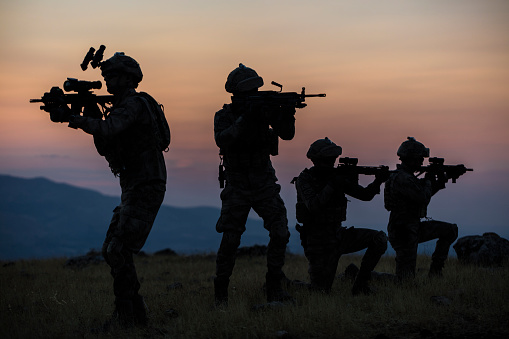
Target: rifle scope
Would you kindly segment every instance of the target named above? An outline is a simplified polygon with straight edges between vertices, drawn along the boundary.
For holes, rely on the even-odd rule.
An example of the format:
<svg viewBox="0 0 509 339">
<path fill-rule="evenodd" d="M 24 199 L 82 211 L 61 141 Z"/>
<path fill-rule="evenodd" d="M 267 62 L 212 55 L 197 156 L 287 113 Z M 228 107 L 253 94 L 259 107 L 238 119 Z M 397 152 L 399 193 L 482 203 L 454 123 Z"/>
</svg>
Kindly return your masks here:
<svg viewBox="0 0 509 339">
<path fill-rule="evenodd" d="M 88 91 L 94 89 L 101 89 L 102 85 L 101 81 L 90 81 L 80 80 L 73 78 L 67 78 L 63 85 L 64 90 L 67 92 L 73 91 L 74 92 L 79 92 Z"/>
</svg>

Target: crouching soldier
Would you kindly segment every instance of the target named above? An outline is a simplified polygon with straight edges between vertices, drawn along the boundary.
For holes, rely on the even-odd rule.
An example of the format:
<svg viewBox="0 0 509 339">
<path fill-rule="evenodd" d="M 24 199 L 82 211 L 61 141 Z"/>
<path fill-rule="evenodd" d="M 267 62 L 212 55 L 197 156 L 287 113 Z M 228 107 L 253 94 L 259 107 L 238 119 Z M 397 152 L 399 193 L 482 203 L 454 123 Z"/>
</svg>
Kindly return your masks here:
<svg viewBox="0 0 509 339">
<path fill-rule="evenodd" d="M 303 170 L 295 181 L 297 196 L 296 212 L 298 221 L 304 225 L 298 228 L 305 254 L 309 262 L 309 272 L 311 283 L 311 289 L 330 292 L 337 269 L 338 262 L 342 254 L 353 253 L 367 248 L 353 286 L 352 291 L 353 295 L 370 293 L 369 281 L 371 277 L 371 273 L 387 248 L 387 238 L 384 232 L 375 230 L 342 226 L 342 222 L 346 220 L 347 195 L 363 201 L 371 201 L 380 191 L 380 185 L 387 179 L 388 171 L 376 176 L 375 180 L 366 187 L 359 186 L 358 182 L 343 174 L 334 167 L 336 159 L 342 152 L 342 148 L 327 138 L 312 142 L 306 156 L 314 163 L 311 168 Z"/>
<path fill-rule="evenodd" d="M 440 276 L 451 245 L 456 239 L 458 235 L 458 228 L 456 224 L 432 220 L 420 221 L 427 216 L 427 207 L 433 195 L 445 187 L 446 177 L 445 173 L 426 173 L 425 178 L 417 178 L 415 173 L 420 171 L 425 157 L 429 157 L 429 149 L 412 137 L 402 143 L 396 152 L 402 163 L 397 165 L 397 170 L 392 173 L 386 183 L 384 195 L 385 207 L 390 213 L 388 226 L 389 240 L 396 253 L 396 274 L 400 280 L 409 277 L 414 277 L 415 273 L 418 243 L 438 239 L 435 250 L 432 256 L 432 262 L 429 272 L 429 276 Z"/>
</svg>

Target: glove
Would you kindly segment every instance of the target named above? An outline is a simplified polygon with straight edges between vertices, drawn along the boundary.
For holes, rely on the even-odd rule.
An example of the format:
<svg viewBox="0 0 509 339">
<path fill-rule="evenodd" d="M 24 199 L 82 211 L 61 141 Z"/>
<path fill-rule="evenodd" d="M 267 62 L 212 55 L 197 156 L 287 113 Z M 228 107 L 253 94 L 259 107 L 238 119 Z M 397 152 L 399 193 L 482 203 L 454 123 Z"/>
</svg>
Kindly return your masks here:
<svg viewBox="0 0 509 339">
<path fill-rule="evenodd" d="M 445 184 L 448 180 L 448 178 L 445 172 L 438 172 L 436 176 L 436 183 L 438 188 L 441 189 L 445 188 L 446 187 Z"/>
<path fill-rule="evenodd" d="M 375 174 L 375 180 L 381 183 L 382 182 L 384 182 L 388 180 L 390 176 L 390 173 L 388 169 L 383 169 L 379 171 Z"/>
<path fill-rule="evenodd" d="M 68 122 L 71 114 L 71 112 L 67 105 L 62 105 L 64 106 L 46 107 L 45 109 L 50 115 L 50 120 L 55 123 L 60 122 L 58 123 Z"/>
<path fill-rule="evenodd" d="M 68 127 L 76 129 L 81 127 L 83 123 L 87 120 L 87 118 L 80 115 L 73 115 L 69 116 L 69 122 Z"/>
<path fill-rule="evenodd" d="M 281 114 L 285 116 L 294 116 L 296 112 L 296 110 L 294 106 L 290 105 L 282 105 L 280 109 Z"/>
<path fill-rule="evenodd" d="M 424 177 L 425 179 L 431 181 L 429 182 L 434 182 L 436 181 L 436 177 L 434 172 L 429 171 L 427 172 L 426 173 Z"/>
</svg>

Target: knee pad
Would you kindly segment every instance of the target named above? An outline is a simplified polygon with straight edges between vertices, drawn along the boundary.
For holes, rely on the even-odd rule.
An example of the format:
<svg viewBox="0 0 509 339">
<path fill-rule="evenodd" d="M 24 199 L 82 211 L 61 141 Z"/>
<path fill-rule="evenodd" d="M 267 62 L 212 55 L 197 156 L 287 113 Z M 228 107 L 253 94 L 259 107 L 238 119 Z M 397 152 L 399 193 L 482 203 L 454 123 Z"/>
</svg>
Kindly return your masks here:
<svg viewBox="0 0 509 339">
<path fill-rule="evenodd" d="M 289 241 L 290 236 L 290 232 L 286 229 L 287 230 L 280 230 L 277 232 L 270 232 L 270 242 L 277 246 L 285 247 L 285 249 Z"/>
<path fill-rule="evenodd" d="M 224 232 L 222 238 L 222 240 L 220 246 L 220 251 L 225 254 L 228 255 L 234 255 L 236 252 L 238 247 L 239 247 L 241 239 L 241 235 L 240 233 L 232 232 Z"/>
<path fill-rule="evenodd" d="M 457 224 L 450 224 L 450 230 L 448 233 L 447 239 L 452 243 L 457 239 L 458 235 L 458 228 Z"/>
<path fill-rule="evenodd" d="M 105 241 L 102 246 L 101 252 L 103 257 L 108 265 L 109 265 L 109 261 L 107 253 L 107 249 L 109 245 L 109 244 L 110 243 Z"/>
<path fill-rule="evenodd" d="M 125 259 L 122 253 L 123 245 L 122 241 L 118 237 L 113 237 L 109 243 L 104 242 L 102 251 L 106 261 L 110 267 L 115 268 L 119 268 L 125 264 Z"/>
<path fill-rule="evenodd" d="M 379 231 L 373 238 L 373 243 L 376 249 L 384 253 L 387 249 L 388 244 L 387 246 L 388 239 L 386 233 L 382 231 Z"/>
</svg>

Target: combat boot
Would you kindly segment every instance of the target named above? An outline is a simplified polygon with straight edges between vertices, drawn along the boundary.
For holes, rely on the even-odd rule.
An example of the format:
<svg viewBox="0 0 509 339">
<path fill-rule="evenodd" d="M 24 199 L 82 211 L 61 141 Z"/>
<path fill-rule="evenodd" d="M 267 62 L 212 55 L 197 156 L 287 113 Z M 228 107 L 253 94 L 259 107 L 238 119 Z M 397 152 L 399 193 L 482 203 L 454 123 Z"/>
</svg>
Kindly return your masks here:
<svg viewBox="0 0 509 339">
<path fill-rule="evenodd" d="M 215 301 L 214 303 L 216 307 L 224 306 L 228 306 L 228 293 L 229 279 L 227 278 L 221 278 L 215 277 L 214 280 L 214 291 Z"/>
<path fill-rule="evenodd" d="M 132 300 L 128 299 L 120 298 L 115 298 L 115 310 L 113 314 L 113 320 L 119 323 L 122 327 L 126 328 L 130 328 L 134 326 L 135 322 L 134 309 Z"/>
<path fill-rule="evenodd" d="M 266 288 L 267 300 L 269 303 L 272 302 L 295 303 L 295 299 L 291 295 L 284 291 L 281 285 L 282 275 L 278 276 L 268 273 L 266 275 Z"/>
<path fill-rule="evenodd" d="M 144 300 L 143 296 L 137 294 L 137 295 L 134 296 L 132 300 L 134 317 L 135 324 L 138 326 L 145 327 L 148 325 L 147 308 L 148 308 Z"/>
<path fill-rule="evenodd" d="M 443 277 L 442 269 L 444 265 L 439 263 L 433 262 L 432 261 L 428 275 L 429 278 L 439 278 Z"/>
<path fill-rule="evenodd" d="M 364 270 L 361 266 L 361 268 L 357 274 L 357 275 L 352 288 L 352 292 L 353 296 L 362 294 L 369 295 L 373 293 L 373 290 L 370 288 L 369 283 L 371 276 L 371 272 Z"/>
</svg>

